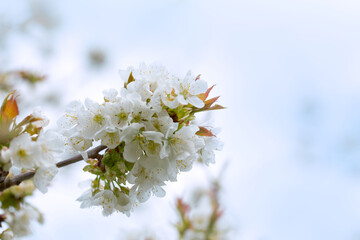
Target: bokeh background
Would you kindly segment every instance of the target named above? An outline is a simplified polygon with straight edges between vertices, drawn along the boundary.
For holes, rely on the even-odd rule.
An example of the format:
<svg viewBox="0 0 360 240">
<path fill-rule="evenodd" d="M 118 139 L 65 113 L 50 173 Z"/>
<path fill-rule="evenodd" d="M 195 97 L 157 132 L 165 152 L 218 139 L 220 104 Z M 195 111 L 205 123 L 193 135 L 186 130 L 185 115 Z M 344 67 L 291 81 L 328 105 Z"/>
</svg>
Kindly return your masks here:
<svg viewBox="0 0 360 240">
<path fill-rule="evenodd" d="M 99 209 L 81 209 L 75 200 L 84 190 L 81 183 L 90 177 L 81 173 L 82 163 L 61 170 L 48 194 L 36 193 L 31 200 L 45 215 L 45 222 L 42 226 L 34 224 L 34 234 L 26 239 L 125 239 L 129 236 L 143 232 L 155 234 L 157 239 L 177 239 L 173 225 L 176 220 L 174 209 L 176 196 L 185 196 L 196 187 L 206 186 L 210 177 L 221 175 L 222 184 L 221 201 L 225 212 L 223 225 L 230 228 L 228 239 L 249 240 L 360 239 L 360 2 L 355 0 L 206 0 L 76 0 L 49 1 L 41 0 L 1 0 L 0 5 L 0 71 L 24 69 L 47 75 L 47 80 L 35 87 L 21 86 L 24 112 L 31 111 L 32 106 L 40 105 L 52 121 L 49 127 L 56 127 L 56 121 L 69 101 L 89 97 L 100 100 L 102 89 L 123 86 L 117 70 L 141 63 L 159 62 L 175 73 L 185 75 L 188 70 L 198 73 L 211 84 L 216 84 L 213 96 L 221 95 L 219 102 L 228 109 L 202 116 L 203 120 L 221 128 L 220 136 L 225 144 L 223 151 L 217 154 L 217 163 L 206 170 L 196 166 L 192 172 L 181 174 L 178 183 L 168 183 L 166 197 L 162 199 L 154 198 L 135 210 L 130 218 L 117 214 L 103 218 Z"/>
</svg>

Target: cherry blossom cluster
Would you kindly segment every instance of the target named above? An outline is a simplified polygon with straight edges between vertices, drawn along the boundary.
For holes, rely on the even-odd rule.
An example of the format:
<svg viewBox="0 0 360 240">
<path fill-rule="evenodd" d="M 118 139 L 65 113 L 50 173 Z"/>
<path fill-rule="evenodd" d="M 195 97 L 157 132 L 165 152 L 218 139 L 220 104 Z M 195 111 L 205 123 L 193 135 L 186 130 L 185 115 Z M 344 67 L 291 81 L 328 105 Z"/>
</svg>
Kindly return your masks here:
<svg viewBox="0 0 360 240">
<path fill-rule="evenodd" d="M 48 124 L 49 120 L 43 115 L 39 109 L 35 109 L 33 113 L 26 117 L 17 124 L 16 119 L 19 113 L 14 93 L 10 93 L 5 99 L 1 109 L 1 114 L 0 121 L 1 125 L 0 154 L 0 164 L 1 170 L 6 172 L 10 170 L 14 173 L 19 173 L 27 170 L 31 170 L 35 171 L 34 180 L 34 184 L 41 192 L 46 193 L 48 185 L 58 171 L 55 164 L 57 157 L 64 149 L 64 144 L 61 135 L 54 131 L 44 131 L 43 128 Z"/>
<path fill-rule="evenodd" d="M 111 89 L 104 91 L 104 102 L 99 103 L 87 98 L 84 103 L 77 101 L 70 103 L 65 113 L 58 121 L 59 130 L 67 139 L 66 146 L 81 153 L 87 161 L 84 171 L 90 172 L 96 176 L 92 182 L 91 188 L 78 199 L 81 203 L 81 207 L 102 206 L 104 215 L 110 215 L 115 211 L 119 211 L 129 215 L 134 206 L 149 199 L 152 194 L 161 197 L 165 195 L 163 187 L 167 181 L 176 181 L 179 172 L 191 170 L 194 162 L 199 160 L 207 165 L 214 162 L 214 150 L 220 150 L 222 145 L 210 127 L 199 126 L 196 122 L 195 113 L 224 108 L 214 103 L 219 97 L 207 99 L 212 87 L 208 88 L 207 82 L 189 72 L 183 78 L 169 73 L 163 66 L 141 64 L 138 69 L 131 67 L 119 73 L 124 81 L 124 86 L 120 89 Z M 86 150 L 98 142 L 107 147 L 105 153 L 94 159 L 87 159 Z"/>
<path fill-rule="evenodd" d="M 26 202 L 25 198 L 31 195 L 36 187 L 43 193 L 47 192 L 47 187 L 57 172 L 55 164 L 57 155 L 62 151 L 64 144 L 61 139 L 61 135 L 53 131 L 44 131 L 43 129 L 49 122 L 39 109 L 35 109 L 33 113 L 18 121 L 19 113 L 15 92 L 11 92 L 4 100 L 0 109 L 0 182 L 2 189 L 0 193 L 0 205 L 1 209 L 0 218 L 0 226 L 5 227 L 4 224 L 8 227 L 0 233 L 0 239 L 11 239 L 25 236 L 31 233 L 29 224 L 35 220 L 42 222 L 42 214 L 34 207 Z M 15 184 L 21 184 L 10 187 L 6 186 L 6 182 L 22 172 L 35 172 L 34 179 L 22 182 L 15 182 Z"/>
</svg>

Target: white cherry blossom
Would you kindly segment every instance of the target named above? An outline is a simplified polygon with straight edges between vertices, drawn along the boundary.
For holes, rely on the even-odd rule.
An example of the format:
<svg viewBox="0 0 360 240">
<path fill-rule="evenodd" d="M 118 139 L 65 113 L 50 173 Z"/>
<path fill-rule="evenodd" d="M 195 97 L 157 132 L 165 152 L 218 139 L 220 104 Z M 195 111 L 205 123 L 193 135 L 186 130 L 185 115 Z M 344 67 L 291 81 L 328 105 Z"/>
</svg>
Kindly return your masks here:
<svg viewBox="0 0 360 240">
<path fill-rule="evenodd" d="M 20 168 L 25 168 L 30 169 L 35 167 L 39 165 L 40 161 L 41 146 L 32 140 L 30 134 L 26 133 L 24 133 L 19 136 L 15 138 L 11 141 L 9 149 L 13 166 Z"/>
<path fill-rule="evenodd" d="M 117 99 L 118 91 L 116 89 L 112 88 L 111 89 L 105 90 L 103 91 L 104 99 L 106 102 L 110 102 L 112 103 L 117 101 Z"/>
<path fill-rule="evenodd" d="M 65 136 L 69 136 L 73 133 L 77 131 L 76 127 L 77 127 L 79 123 L 78 120 L 78 115 L 79 113 L 84 111 L 84 105 L 79 101 L 74 101 L 70 103 L 67 107 L 64 115 L 58 119 L 57 124 L 59 128 L 59 131 L 65 135 Z"/>
<path fill-rule="evenodd" d="M 106 126 L 108 119 L 106 115 L 105 114 L 105 110 L 104 106 L 97 103 L 88 98 L 85 101 L 85 105 L 86 109 L 85 109 L 78 114 L 78 120 L 80 128 L 80 131 L 83 137 L 87 138 L 91 138 L 99 131 L 106 127 Z"/>
<path fill-rule="evenodd" d="M 181 104 L 185 105 L 189 103 L 194 106 L 200 108 L 204 107 L 204 102 L 196 95 L 198 95 L 202 93 L 205 93 L 208 88 L 206 81 L 205 81 L 201 79 L 197 79 L 192 75 L 190 71 L 189 71 L 185 77 L 180 83 L 180 86 L 178 100 Z"/>
</svg>

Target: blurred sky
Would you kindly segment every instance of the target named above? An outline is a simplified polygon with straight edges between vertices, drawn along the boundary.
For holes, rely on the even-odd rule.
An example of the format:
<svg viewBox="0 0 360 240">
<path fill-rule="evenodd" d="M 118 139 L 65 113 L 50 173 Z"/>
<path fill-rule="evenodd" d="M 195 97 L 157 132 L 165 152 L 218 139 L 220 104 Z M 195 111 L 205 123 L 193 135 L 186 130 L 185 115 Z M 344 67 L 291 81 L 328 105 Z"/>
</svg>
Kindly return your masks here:
<svg viewBox="0 0 360 240">
<path fill-rule="evenodd" d="M 56 109 L 52 107 L 45 108 L 54 119 L 60 116 L 65 104 L 74 99 L 94 98 L 101 100 L 101 89 L 122 87 L 117 71 L 130 65 L 137 66 L 141 62 L 159 62 L 173 72 L 183 75 L 189 70 L 199 74 L 211 84 L 215 84 L 214 96 L 221 95 L 219 102 L 228 108 L 212 114 L 212 123 L 222 129 L 220 136 L 225 144 L 224 150 L 217 155 L 217 163 L 209 168 L 216 175 L 224 164 L 228 164 L 224 177 L 223 199 L 227 222 L 233 229 L 230 239 L 249 240 L 360 239 L 360 27 L 360 2 L 355 0 L 240 0 L 236 1 L 194 0 L 161 0 L 45 1 L 5 0 L 0 2 L 0 70 L 25 68 L 47 74 L 49 80 L 40 91 L 60 94 L 62 106 Z M 47 195 L 37 194 L 33 201 L 45 214 L 46 224 L 35 228 L 34 235 L 25 239 L 121 239 L 129 229 L 141 230 L 145 228 L 152 229 L 163 239 L 173 239 L 175 234 L 170 227 L 176 217 L 171 212 L 174 206 L 174 197 L 184 194 L 195 186 L 206 184 L 206 178 L 199 167 L 180 176 L 178 183 L 170 183 L 167 188 L 168 195 L 163 199 L 153 198 L 130 217 L 115 215 L 106 218 L 96 209 L 80 209 L 75 199 L 80 195 L 78 183 L 89 176 L 79 176 L 80 165 L 62 171 Z M 40 15 L 48 14 L 54 24 L 50 30 L 31 24 L 22 32 L 14 26 L 28 18 L 33 11 L 30 3 L 45 7 Z M 105 54 L 106 64 L 98 68 L 89 67 L 88 54 L 91 49 L 101 49 Z"/>
</svg>

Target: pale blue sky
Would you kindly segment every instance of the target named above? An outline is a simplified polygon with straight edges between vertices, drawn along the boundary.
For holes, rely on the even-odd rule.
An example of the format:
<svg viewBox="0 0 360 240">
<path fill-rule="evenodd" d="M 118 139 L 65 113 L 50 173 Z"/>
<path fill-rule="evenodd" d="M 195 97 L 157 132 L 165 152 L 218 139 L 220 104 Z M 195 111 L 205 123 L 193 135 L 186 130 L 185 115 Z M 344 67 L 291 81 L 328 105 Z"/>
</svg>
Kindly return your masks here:
<svg viewBox="0 0 360 240">
<path fill-rule="evenodd" d="M 214 113 L 214 124 L 222 128 L 221 136 L 226 146 L 217 157 L 217 164 L 210 167 L 215 173 L 226 160 L 229 165 L 226 175 L 223 195 L 228 221 L 236 230 L 230 239 L 249 240 L 360 239 L 360 52 L 360 3 L 356 1 L 315 0 L 311 1 L 260 0 L 216 1 L 191 0 L 65 1 L 48 1 L 52 11 L 59 20 L 59 26 L 40 40 L 52 43 L 53 54 L 46 58 L 36 49 L 37 41 L 21 34 L 13 34 L 3 51 L 7 58 L 3 66 L 10 68 L 24 67 L 44 72 L 49 75 L 49 87 L 66 85 L 64 103 L 73 99 L 82 99 L 90 94 L 95 98 L 101 98 L 100 89 L 119 86 L 118 69 L 143 62 L 160 62 L 176 73 L 184 74 L 190 69 L 212 83 L 216 83 L 215 94 L 221 95 L 220 103 L 229 109 Z M 181 176 L 180 182 L 167 187 L 169 194 L 163 199 L 153 199 L 130 218 L 118 215 L 103 219 L 97 210 L 81 210 L 74 200 L 80 193 L 76 182 L 87 177 L 76 176 L 74 181 L 61 179 L 61 174 L 48 195 L 37 195 L 39 208 L 45 212 L 47 221 L 44 226 L 37 227 L 34 235 L 28 239 L 94 239 L 117 239 L 121 234 L 120 229 L 149 227 L 164 235 L 173 234 L 169 223 L 174 216 L 164 211 L 152 222 L 151 216 L 164 210 L 170 211 L 173 198 L 202 179 L 195 172 Z M 90 47 L 101 47 L 108 55 L 108 64 L 97 72 L 88 68 L 85 55 Z M 26 13 L 25 0 L 0 2 L 0 14 L 17 21 Z M 34 29 L 34 36 L 42 36 L 40 30 Z M 101 226 L 102 232 L 94 231 L 95 226 Z M 76 170 L 68 170 L 69 177 Z"/>
</svg>

